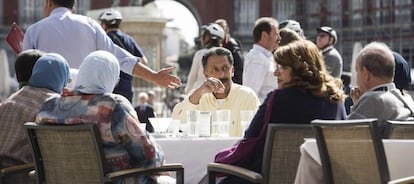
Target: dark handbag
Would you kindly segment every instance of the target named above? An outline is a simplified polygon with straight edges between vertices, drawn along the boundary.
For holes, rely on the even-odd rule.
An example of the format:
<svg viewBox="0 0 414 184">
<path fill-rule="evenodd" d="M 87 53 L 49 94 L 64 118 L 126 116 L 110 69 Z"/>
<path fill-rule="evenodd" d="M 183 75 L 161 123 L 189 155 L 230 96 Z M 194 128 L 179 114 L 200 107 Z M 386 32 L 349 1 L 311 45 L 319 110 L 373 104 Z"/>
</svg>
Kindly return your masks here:
<svg viewBox="0 0 414 184">
<path fill-rule="evenodd" d="M 214 162 L 219 163 L 228 164 L 243 167 L 247 167 L 251 162 L 255 152 L 257 152 L 257 149 L 264 146 L 265 141 L 266 137 L 267 129 L 270 118 L 273 103 L 273 99 L 275 92 L 274 90 L 271 95 L 269 100 L 266 106 L 265 120 L 262 128 L 259 135 L 256 137 L 250 137 L 242 139 L 241 141 L 234 145 L 221 151 L 216 154 Z"/>
</svg>

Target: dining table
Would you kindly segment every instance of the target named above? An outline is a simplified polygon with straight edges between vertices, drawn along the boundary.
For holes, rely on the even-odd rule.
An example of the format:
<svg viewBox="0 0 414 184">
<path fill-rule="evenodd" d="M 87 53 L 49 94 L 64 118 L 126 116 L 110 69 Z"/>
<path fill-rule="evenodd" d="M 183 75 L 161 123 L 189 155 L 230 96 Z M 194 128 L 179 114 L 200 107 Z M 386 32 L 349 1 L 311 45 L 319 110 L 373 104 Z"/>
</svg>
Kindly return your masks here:
<svg viewBox="0 0 414 184">
<path fill-rule="evenodd" d="M 233 145 L 242 138 L 236 137 L 166 137 L 164 138 L 155 138 L 156 142 L 160 145 L 163 150 L 166 161 L 166 163 L 179 163 L 183 164 L 184 168 L 184 184 L 198 184 L 205 181 L 207 173 L 207 164 L 213 162 L 214 162 L 214 158 L 217 152 Z"/>
<path fill-rule="evenodd" d="M 412 155 L 414 152 L 414 140 L 400 139 L 383 139 L 384 148 L 389 170 L 390 178 L 392 180 L 410 176 L 414 176 L 414 158 Z M 318 149 L 317 144 L 315 139 L 305 139 L 305 141 L 300 147 L 301 155 L 296 176 L 295 180 L 295 184 L 318 184 L 325 183 L 325 180 L 323 176 L 323 170 Z"/>
</svg>

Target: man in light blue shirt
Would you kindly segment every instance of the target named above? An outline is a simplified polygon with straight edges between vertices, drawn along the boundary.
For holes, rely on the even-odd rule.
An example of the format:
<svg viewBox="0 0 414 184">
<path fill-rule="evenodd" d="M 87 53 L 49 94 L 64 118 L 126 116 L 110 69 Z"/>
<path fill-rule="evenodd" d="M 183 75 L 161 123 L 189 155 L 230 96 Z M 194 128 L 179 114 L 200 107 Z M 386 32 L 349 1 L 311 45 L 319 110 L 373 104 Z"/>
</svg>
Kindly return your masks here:
<svg viewBox="0 0 414 184">
<path fill-rule="evenodd" d="M 23 42 L 23 50 L 32 49 L 36 49 L 48 52 L 53 52 L 61 54 L 69 63 L 71 68 L 78 68 L 82 60 L 90 53 L 97 50 L 105 50 L 110 52 L 116 56 L 120 63 L 122 71 L 132 76 L 137 76 L 160 86 L 174 88 L 180 85 L 180 79 L 176 76 L 169 74 L 173 69 L 172 67 L 162 69 L 159 71 L 154 71 L 146 66 L 139 62 L 141 58 L 133 56 L 128 52 L 113 43 L 99 24 L 94 20 L 86 16 L 74 14 L 71 11 L 74 4 L 74 0 L 46 0 L 44 11 L 46 17 L 29 27 L 25 34 Z"/>
</svg>

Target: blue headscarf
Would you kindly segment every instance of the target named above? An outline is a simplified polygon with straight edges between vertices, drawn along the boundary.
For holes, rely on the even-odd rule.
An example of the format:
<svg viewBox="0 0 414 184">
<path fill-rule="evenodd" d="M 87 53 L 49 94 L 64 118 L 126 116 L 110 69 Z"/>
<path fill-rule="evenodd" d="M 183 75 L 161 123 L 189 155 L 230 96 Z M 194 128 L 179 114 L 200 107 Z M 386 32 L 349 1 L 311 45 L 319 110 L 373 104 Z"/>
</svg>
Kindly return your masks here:
<svg viewBox="0 0 414 184">
<path fill-rule="evenodd" d="M 88 94 L 97 94 L 112 93 L 118 81 L 120 73 L 120 68 L 119 63 L 117 59 L 114 55 L 109 52 L 105 51 L 94 51 L 85 57 L 79 68 L 77 79 L 75 82 L 75 86 L 74 90 L 77 91 Z"/>
<path fill-rule="evenodd" d="M 32 74 L 29 80 L 29 86 L 41 88 L 46 88 L 56 92 L 60 94 L 63 90 L 67 83 L 69 78 L 69 66 L 65 58 L 58 54 L 54 53 L 47 53 L 38 59 L 33 68 Z"/>
</svg>

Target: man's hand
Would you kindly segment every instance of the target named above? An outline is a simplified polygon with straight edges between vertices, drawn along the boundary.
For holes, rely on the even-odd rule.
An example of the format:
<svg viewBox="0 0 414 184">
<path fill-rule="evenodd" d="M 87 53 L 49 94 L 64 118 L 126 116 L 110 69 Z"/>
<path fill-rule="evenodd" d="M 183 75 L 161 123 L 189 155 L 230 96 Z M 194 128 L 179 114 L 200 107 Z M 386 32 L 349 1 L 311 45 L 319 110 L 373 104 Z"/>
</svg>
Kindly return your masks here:
<svg viewBox="0 0 414 184">
<path fill-rule="evenodd" d="M 198 88 L 200 89 L 205 93 L 224 93 L 225 86 L 223 84 L 220 80 L 212 77 L 208 78 L 204 81 L 204 83 Z"/>
<path fill-rule="evenodd" d="M 164 68 L 158 71 L 157 72 L 148 67 L 140 62 L 138 62 L 135 66 L 133 72 L 134 76 L 136 76 L 153 83 L 162 87 L 175 88 L 180 87 L 181 83 L 180 79 L 176 76 L 171 74 L 171 73 L 174 69 L 174 67 Z"/>
<path fill-rule="evenodd" d="M 189 99 L 191 103 L 195 104 L 199 104 L 199 99 L 200 101 L 201 96 L 207 93 L 224 93 L 225 89 L 225 87 L 222 82 L 218 79 L 217 78 L 209 77 L 204 82 L 204 83 L 190 93 Z"/>
<path fill-rule="evenodd" d="M 165 87 L 172 88 L 176 88 L 180 86 L 181 84 L 180 78 L 174 75 L 170 74 L 174 69 L 174 67 L 170 67 L 168 68 L 164 68 L 157 72 L 155 78 L 154 83 L 160 86 Z"/>
<path fill-rule="evenodd" d="M 350 94 L 352 100 L 354 104 L 357 102 L 362 95 L 362 93 L 359 88 L 355 87 L 356 88 L 352 88 Z"/>
</svg>

